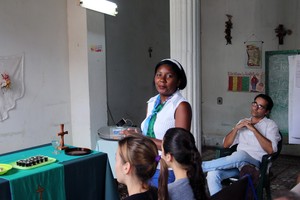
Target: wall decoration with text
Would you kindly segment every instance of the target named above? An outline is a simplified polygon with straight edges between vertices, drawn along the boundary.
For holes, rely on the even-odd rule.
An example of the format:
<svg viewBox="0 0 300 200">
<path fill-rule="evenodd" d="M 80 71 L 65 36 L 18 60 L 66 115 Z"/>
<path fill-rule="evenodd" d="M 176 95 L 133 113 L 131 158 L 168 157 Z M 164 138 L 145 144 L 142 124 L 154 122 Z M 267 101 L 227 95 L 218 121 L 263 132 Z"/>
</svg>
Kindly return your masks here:
<svg viewBox="0 0 300 200">
<path fill-rule="evenodd" d="M 228 91 L 237 92 L 259 92 L 263 93 L 265 90 L 265 82 L 264 73 L 260 72 L 245 72 L 241 73 L 235 72 L 228 72 Z"/>
</svg>

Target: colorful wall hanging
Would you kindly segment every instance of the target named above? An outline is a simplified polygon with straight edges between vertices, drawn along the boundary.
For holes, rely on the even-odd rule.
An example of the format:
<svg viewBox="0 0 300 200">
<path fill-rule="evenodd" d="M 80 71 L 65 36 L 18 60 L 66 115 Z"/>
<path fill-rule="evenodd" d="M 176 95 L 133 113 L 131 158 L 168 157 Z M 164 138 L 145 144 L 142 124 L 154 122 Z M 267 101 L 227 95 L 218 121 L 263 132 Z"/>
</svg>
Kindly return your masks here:
<svg viewBox="0 0 300 200">
<path fill-rule="evenodd" d="M 232 72 L 228 72 L 228 91 L 237 92 L 264 92 L 265 90 L 265 84 L 264 77 L 263 73 L 259 72 L 246 72 L 242 73 Z"/>
<path fill-rule="evenodd" d="M 22 97 L 24 93 L 23 71 L 24 61 L 24 55 L 20 55 L 18 56 L 0 56 L 0 87 L 1 85 L 0 92 L 0 121 L 2 121 L 8 118 L 8 111 L 14 108 L 16 104 L 16 101 Z"/>
</svg>

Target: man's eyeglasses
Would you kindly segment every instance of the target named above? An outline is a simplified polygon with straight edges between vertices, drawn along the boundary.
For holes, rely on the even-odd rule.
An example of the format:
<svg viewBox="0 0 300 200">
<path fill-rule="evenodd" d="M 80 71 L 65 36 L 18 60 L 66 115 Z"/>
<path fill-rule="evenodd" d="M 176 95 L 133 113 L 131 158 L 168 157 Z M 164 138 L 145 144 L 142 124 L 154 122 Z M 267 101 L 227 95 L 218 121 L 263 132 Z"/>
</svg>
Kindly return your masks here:
<svg viewBox="0 0 300 200">
<path fill-rule="evenodd" d="M 255 107 L 259 109 L 259 110 L 263 110 L 267 108 L 266 107 L 262 105 L 257 103 L 258 102 L 252 102 L 252 107 Z"/>
</svg>

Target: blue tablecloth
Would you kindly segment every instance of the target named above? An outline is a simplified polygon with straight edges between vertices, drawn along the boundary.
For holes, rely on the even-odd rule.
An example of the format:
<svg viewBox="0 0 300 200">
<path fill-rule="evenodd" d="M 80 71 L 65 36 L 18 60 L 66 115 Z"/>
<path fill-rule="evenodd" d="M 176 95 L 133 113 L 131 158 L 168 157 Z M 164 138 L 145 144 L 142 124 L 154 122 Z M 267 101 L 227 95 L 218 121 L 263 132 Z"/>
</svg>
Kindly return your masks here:
<svg viewBox="0 0 300 200">
<path fill-rule="evenodd" d="M 90 154 L 81 156 L 73 156 L 65 155 L 63 151 L 57 155 L 53 154 L 53 147 L 49 144 L 6 154 L 0 155 L 0 163 L 4 163 L 8 164 L 20 159 L 38 155 L 43 155 L 51 157 L 57 160 L 55 163 L 32 169 L 27 170 L 17 169 L 14 168 L 0 177 L 0 200 L 16 200 L 23 199 L 38 200 L 42 198 L 45 199 L 72 200 L 89 199 L 93 200 L 98 199 L 119 199 L 117 189 L 116 183 L 113 177 L 107 156 L 107 154 L 95 151 Z"/>
</svg>

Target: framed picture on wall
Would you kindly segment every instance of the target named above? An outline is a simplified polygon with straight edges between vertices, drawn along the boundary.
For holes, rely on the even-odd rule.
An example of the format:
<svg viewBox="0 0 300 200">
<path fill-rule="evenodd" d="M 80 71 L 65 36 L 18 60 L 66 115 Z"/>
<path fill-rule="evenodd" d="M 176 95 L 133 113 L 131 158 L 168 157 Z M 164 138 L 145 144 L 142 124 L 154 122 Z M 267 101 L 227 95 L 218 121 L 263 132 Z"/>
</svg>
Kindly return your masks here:
<svg viewBox="0 0 300 200">
<path fill-rule="evenodd" d="M 245 64 L 246 68 L 251 69 L 261 69 L 262 67 L 262 46 L 263 42 L 261 41 L 246 41 L 248 42 L 244 42 L 245 46 Z"/>
</svg>

